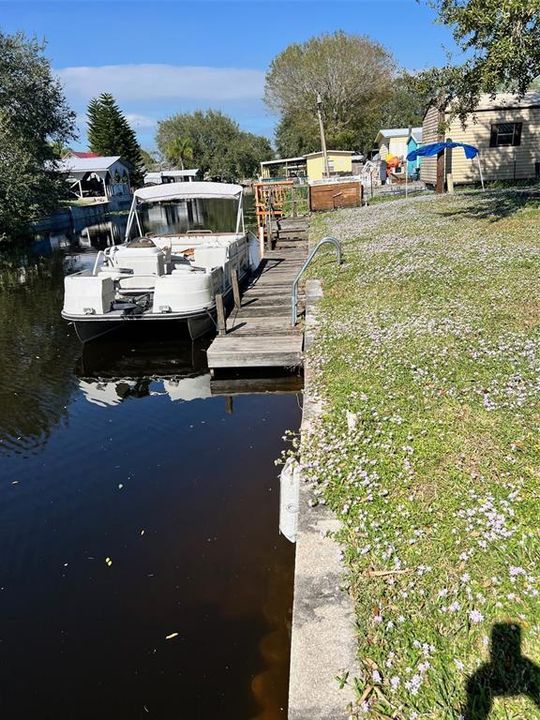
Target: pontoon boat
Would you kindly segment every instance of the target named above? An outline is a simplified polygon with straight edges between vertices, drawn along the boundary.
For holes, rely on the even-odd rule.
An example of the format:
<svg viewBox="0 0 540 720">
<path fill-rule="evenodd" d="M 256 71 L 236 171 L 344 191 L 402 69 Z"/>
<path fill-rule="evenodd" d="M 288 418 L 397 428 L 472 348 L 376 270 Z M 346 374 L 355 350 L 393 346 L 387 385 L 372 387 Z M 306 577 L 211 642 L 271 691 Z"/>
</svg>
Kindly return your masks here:
<svg viewBox="0 0 540 720">
<path fill-rule="evenodd" d="M 226 303 L 232 292 L 231 270 L 235 269 L 240 283 L 257 264 L 257 242 L 255 236 L 245 230 L 243 211 L 243 191 L 240 185 L 203 182 L 185 182 L 142 188 L 135 191 L 128 218 L 124 244 L 107 248 L 97 254 L 93 269 L 66 276 L 63 317 L 72 322 L 81 341 L 88 341 L 132 323 L 140 324 L 141 329 L 148 323 L 157 326 L 187 325 L 192 340 L 215 328 L 216 294 L 222 294 Z M 144 204 L 197 201 L 207 199 L 223 199 L 237 202 L 235 232 L 215 232 L 200 229 L 183 232 L 144 233 L 142 218 L 138 210 Z M 137 236 L 130 240 L 134 227 L 138 231 Z"/>
</svg>

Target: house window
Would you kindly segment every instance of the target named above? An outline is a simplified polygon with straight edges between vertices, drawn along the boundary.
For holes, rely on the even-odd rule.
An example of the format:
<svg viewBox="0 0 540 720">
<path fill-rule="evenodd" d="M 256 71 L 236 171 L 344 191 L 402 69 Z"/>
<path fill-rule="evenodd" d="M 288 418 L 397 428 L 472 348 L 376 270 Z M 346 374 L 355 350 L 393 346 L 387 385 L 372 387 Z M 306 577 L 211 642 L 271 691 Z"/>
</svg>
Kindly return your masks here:
<svg viewBox="0 0 540 720">
<path fill-rule="evenodd" d="M 520 146 L 521 141 L 522 122 L 517 123 L 507 123 L 491 124 L 491 132 L 490 147 L 509 146 Z"/>
</svg>

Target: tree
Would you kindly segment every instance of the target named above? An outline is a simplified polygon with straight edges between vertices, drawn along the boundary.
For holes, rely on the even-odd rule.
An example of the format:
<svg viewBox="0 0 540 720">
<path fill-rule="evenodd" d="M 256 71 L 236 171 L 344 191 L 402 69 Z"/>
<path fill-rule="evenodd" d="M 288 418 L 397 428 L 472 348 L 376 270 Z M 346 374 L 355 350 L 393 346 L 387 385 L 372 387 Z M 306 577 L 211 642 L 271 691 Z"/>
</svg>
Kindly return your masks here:
<svg viewBox="0 0 540 720">
<path fill-rule="evenodd" d="M 277 126 L 275 133 L 276 146 L 280 157 L 295 157 L 320 150 L 320 135 L 318 125 L 311 116 L 305 113 L 284 114 Z"/>
<path fill-rule="evenodd" d="M 60 158 L 58 148 L 75 137 L 74 126 L 75 115 L 67 106 L 60 82 L 54 77 L 48 61 L 43 55 L 44 45 L 19 33 L 13 35 L 3 34 L 0 30 L 0 238 L 15 237 L 23 234 L 29 222 L 55 210 L 65 191 L 64 179 L 57 169 L 57 163 Z"/>
<path fill-rule="evenodd" d="M 428 85 L 423 81 L 423 76 L 413 74 L 403 71 L 398 75 L 393 83 L 391 94 L 387 101 L 381 108 L 380 126 L 385 128 L 402 127 L 412 127 L 421 126 L 426 111 L 432 99 L 433 94 Z"/>
<path fill-rule="evenodd" d="M 161 163 L 160 158 L 156 152 L 152 151 L 148 151 L 142 148 L 140 149 L 141 155 L 143 165 L 146 172 L 150 172 L 155 171 L 160 169 Z"/>
<path fill-rule="evenodd" d="M 268 160 L 273 158 L 273 152 L 269 140 L 265 137 L 247 132 L 241 132 L 233 147 L 233 155 L 235 163 L 237 177 L 242 179 L 255 177 L 259 173 L 261 161 Z"/>
<path fill-rule="evenodd" d="M 168 161 L 174 165 L 180 165 L 181 170 L 185 170 L 185 163 L 193 161 L 193 149 L 190 138 L 177 136 L 168 143 L 166 150 L 166 157 Z"/>
<path fill-rule="evenodd" d="M 272 156 L 270 144 L 265 138 L 241 131 L 239 125 L 233 120 L 217 110 L 209 110 L 175 115 L 160 122 L 156 135 L 156 144 L 165 157 L 172 159 L 171 148 L 179 137 L 192 149 L 192 160 L 194 165 L 199 168 L 203 177 L 225 181 L 235 181 L 241 178 L 253 176 L 258 168 L 259 162 Z"/>
<path fill-rule="evenodd" d="M 105 156 L 119 155 L 131 164 L 131 177 L 133 184 L 138 185 L 142 184 L 144 174 L 141 150 L 133 130 L 111 94 L 103 93 L 97 98 L 93 98 L 90 102 L 87 109 L 88 125 L 88 140 L 91 151 Z"/>
<path fill-rule="evenodd" d="M 480 93 L 485 92 L 493 95 L 500 91 L 514 92 L 522 96 L 540 73 L 540 0 L 431 0 L 430 4 L 437 10 L 441 21 L 452 28 L 455 40 L 464 51 L 472 52 L 472 57 L 461 66 L 459 78 L 454 75 L 454 92 L 458 102 L 460 115 L 475 108 Z"/>
<path fill-rule="evenodd" d="M 364 36 L 351 35 L 339 31 L 332 34 L 324 34 L 300 44 L 292 44 L 274 58 L 266 75 L 265 98 L 267 105 L 281 115 L 283 125 L 280 129 L 278 143 L 296 146 L 296 153 L 312 150 L 318 133 L 316 109 L 317 94 L 320 94 L 328 146 L 337 149 L 370 149 L 377 131 L 377 119 L 380 108 L 389 99 L 395 66 L 392 56 L 379 44 Z"/>
</svg>

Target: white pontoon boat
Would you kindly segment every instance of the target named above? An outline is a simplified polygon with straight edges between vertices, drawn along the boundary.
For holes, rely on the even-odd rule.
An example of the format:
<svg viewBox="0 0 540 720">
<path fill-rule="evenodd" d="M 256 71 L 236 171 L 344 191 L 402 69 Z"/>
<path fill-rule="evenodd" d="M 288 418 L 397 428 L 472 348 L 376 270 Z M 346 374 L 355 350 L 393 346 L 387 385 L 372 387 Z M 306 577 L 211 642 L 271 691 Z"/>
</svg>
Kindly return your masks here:
<svg viewBox="0 0 540 720">
<path fill-rule="evenodd" d="M 221 293 L 226 303 L 232 292 L 231 271 L 235 269 L 240 283 L 257 263 L 256 258 L 250 258 L 250 251 L 257 247 L 256 237 L 245 230 L 243 211 L 243 191 L 240 185 L 203 182 L 183 182 L 143 188 L 135 191 L 127 223 L 125 242 L 98 252 L 93 269 L 66 276 L 63 317 L 73 323 L 81 341 L 88 341 L 132 323 L 171 327 L 180 323 L 186 325 L 193 340 L 215 328 L 215 295 Z M 213 232 L 209 230 L 190 230 L 184 233 L 143 233 L 142 219 L 138 210 L 142 204 L 203 200 L 206 199 L 226 199 L 237 203 L 235 232 Z M 138 236 L 130 240 L 133 228 L 138 229 Z"/>
</svg>

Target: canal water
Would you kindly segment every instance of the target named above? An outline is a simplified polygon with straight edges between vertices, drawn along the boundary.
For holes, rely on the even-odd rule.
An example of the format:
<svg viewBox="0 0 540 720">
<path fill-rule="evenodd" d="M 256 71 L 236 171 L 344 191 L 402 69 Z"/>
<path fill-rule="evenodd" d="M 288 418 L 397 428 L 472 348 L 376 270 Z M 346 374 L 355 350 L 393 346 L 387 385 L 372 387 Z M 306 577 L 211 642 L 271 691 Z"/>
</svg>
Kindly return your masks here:
<svg viewBox="0 0 540 720">
<path fill-rule="evenodd" d="M 285 446 L 283 433 L 300 425 L 299 395 L 234 395 L 212 385 L 205 363 L 206 343 L 194 344 L 186 340 L 139 342 L 116 340 L 81 347 L 71 327 L 60 319 L 64 274 L 91 262 L 97 248 L 114 241 L 126 216 L 111 219 L 112 226 L 81 229 L 71 237 L 52 238 L 53 251 L 39 257 L 52 241 L 42 237 L 37 252 L 0 253 L 0 667 L 0 717 L 12 720 L 147 720 L 279 720 L 286 716 L 294 548 L 278 533 L 279 483 L 275 460 Z"/>
</svg>

